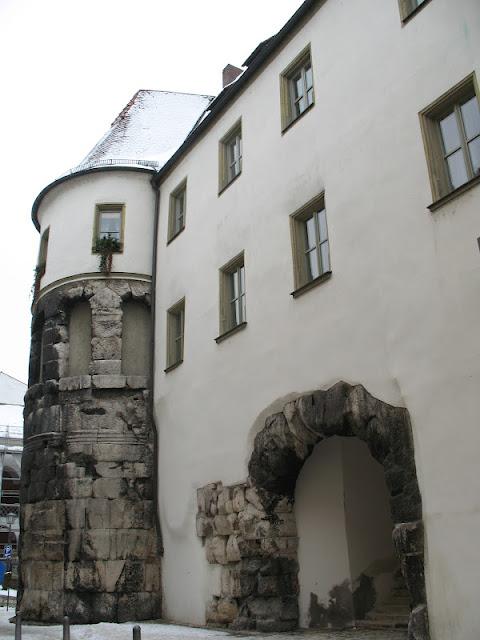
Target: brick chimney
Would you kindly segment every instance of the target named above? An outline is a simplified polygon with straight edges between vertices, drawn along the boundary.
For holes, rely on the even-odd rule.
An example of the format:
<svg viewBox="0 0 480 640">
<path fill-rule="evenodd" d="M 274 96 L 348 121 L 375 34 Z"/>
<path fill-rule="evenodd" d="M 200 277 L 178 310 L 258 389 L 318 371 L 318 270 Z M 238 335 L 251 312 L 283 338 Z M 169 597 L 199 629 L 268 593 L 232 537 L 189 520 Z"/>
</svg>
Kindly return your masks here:
<svg viewBox="0 0 480 640">
<path fill-rule="evenodd" d="M 222 84 L 223 88 L 230 84 L 242 73 L 243 73 L 243 69 L 230 64 L 227 64 L 223 70 L 222 75 Z"/>
</svg>

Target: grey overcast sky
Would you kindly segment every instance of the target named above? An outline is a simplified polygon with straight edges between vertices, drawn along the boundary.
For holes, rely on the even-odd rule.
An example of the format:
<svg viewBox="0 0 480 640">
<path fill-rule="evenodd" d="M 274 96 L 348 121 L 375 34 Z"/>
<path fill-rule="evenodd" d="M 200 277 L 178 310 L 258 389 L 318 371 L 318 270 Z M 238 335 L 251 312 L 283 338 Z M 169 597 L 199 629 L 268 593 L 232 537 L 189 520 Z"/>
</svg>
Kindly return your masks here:
<svg viewBox="0 0 480 640">
<path fill-rule="evenodd" d="M 0 369 L 27 382 L 28 366 L 31 288 L 38 249 L 38 235 L 30 220 L 32 202 L 42 188 L 60 174 L 79 163 L 138 89 L 158 89 L 216 95 L 221 90 L 221 70 L 228 63 L 240 65 L 259 42 L 274 34 L 302 4 L 301 0 L 244 0 L 240 2 L 225 0 L 135 0 L 0 0 L 0 121 L 1 125 L 0 160 L 1 200 L 0 301 Z"/>
</svg>

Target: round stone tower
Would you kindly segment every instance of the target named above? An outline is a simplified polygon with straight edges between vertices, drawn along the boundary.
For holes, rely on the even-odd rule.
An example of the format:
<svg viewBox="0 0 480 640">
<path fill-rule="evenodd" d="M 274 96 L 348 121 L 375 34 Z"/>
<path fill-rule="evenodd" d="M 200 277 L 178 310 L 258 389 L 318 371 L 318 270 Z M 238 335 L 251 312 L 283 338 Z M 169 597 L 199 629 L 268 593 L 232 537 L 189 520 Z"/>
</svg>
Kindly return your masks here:
<svg viewBox="0 0 480 640">
<path fill-rule="evenodd" d="M 154 503 L 154 435 L 150 412 L 150 327 L 151 245 L 136 246 L 134 234 L 150 239 L 153 231 L 154 200 L 147 171 L 134 172 L 118 169 L 115 173 L 99 171 L 72 178 L 49 191 L 38 208 L 42 244 L 33 312 L 29 384 L 25 407 L 25 444 L 22 472 L 21 559 L 20 609 L 25 619 L 59 621 L 66 614 L 75 622 L 118 621 L 159 617 L 161 609 L 160 594 L 160 550 Z M 75 276 L 68 273 L 69 253 L 79 254 L 83 248 L 85 265 Z M 102 248 L 102 238 L 115 238 L 107 254 Z M 139 264 L 143 267 L 140 272 L 132 267 Z M 76 214 L 84 218 L 70 221 Z"/>
<path fill-rule="evenodd" d="M 157 523 L 155 434 L 151 414 L 151 283 L 156 193 L 151 185 L 152 174 L 181 143 L 208 103 L 208 97 L 140 90 L 114 122 L 112 128 L 78 168 L 47 186 L 38 196 L 33 207 L 33 220 L 40 233 L 40 251 L 35 275 L 29 384 L 25 405 L 25 435 L 21 482 L 20 578 L 18 609 L 26 620 L 58 622 L 67 614 L 74 623 L 152 619 L 161 616 L 160 535 Z M 170 128 L 181 104 L 182 119 L 172 131 L 161 124 L 168 120 Z"/>
</svg>

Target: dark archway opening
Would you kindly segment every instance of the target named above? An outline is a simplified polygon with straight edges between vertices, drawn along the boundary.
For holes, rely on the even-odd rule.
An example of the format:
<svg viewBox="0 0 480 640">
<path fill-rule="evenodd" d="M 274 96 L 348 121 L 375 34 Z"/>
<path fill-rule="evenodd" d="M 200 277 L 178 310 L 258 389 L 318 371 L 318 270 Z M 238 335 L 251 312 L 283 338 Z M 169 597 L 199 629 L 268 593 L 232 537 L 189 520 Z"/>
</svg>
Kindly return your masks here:
<svg viewBox="0 0 480 640">
<path fill-rule="evenodd" d="M 304 395 L 286 405 L 283 411 L 267 418 L 265 426 L 257 435 L 249 465 L 249 484 L 259 492 L 266 511 L 274 520 L 276 506 L 285 498 L 293 501 L 298 477 L 305 461 L 311 454 L 316 444 L 332 436 L 355 437 L 366 444 L 373 458 L 383 466 L 389 497 L 391 517 L 394 525 L 392 538 L 408 592 L 410 604 L 409 637 L 415 640 L 429 638 L 424 573 L 424 554 L 422 508 L 416 473 L 413 441 L 408 413 L 406 409 L 389 405 L 372 397 L 362 385 L 352 386 L 342 381 L 327 390 Z"/>
</svg>

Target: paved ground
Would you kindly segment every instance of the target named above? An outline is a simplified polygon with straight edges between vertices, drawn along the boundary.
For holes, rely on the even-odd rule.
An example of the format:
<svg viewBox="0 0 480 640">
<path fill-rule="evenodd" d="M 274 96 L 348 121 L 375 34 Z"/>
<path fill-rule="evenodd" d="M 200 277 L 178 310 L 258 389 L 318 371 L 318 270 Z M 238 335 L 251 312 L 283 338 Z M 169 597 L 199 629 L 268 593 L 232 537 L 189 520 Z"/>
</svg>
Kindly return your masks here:
<svg viewBox="0 0 480 640">
<path fill-rule="evenodd" d="M 281 634 L 233 634 L 223 631 L 150 622 L 140 623 L 142 640 L 259 640 L 263 637 L 267 640 L 406 640 L 407 636 L 406 632 L 398 631 L 368 631 L 328 632 L 311 631 Z M 85 625 L 71 626 L 71 640 L 132 640 L 133 623 L 117 624 L 119 625 L 102 623 L 95 625 Z M 22 640 L 62 640 L 62 626 L 56 626 L 24 625 L 22 629 Z M 12 608 L 7 612 L 5 607 L 0 607 L 0 640 L 14 640 L 14 625 L 8 622 L 8 618 L 15 614 Z"/>
</svg>

